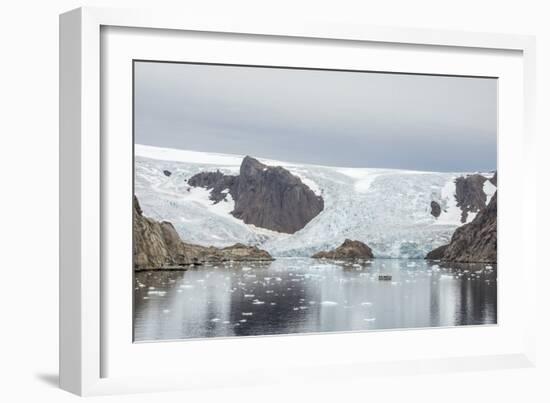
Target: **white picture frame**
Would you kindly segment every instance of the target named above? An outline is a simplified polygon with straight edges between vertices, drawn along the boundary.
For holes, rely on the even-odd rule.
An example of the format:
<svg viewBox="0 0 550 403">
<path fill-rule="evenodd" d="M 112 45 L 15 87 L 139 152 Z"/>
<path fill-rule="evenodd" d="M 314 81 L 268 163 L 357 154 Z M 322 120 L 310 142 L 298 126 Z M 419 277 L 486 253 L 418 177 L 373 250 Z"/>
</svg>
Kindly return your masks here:
<svg viewBox="0 0 550 403">
<path fill-rule="evenodd" d="M 141 10 L 121 10 L 97 8 L 82 8 L 60 15 L 60 383 L 62 388 L 80 395 L 90 395 L 252 384 L 277 381 L 292 382 L 298 372 L 301 379 L 329 379 L 385 373 L 395 374 L 533 366 L 535 359 L 535 318 L 524 316 L 518 321 L 521 312 L 535 312 L 535 279 L 538 268 L 533 238 L 536 231 L 535 209 L 529 207 L 527 190 L 535 187 L 535 142 L 534 130 L 535 42 L 531 36 L 342 25 L 311 21 L 298 25 L 278 21 L 246 19 L 219 21 Z M 447 73 L 480 75 L 484 71 L 503 71 L 505 94 L 517 94 L 513 99 L 501 99 L 499 151 L 499 197 L 504 203 L 499 202 L 499 246 L 502 223 L 520 233 L 514 262 L 520 273 L 516 282 L 499 275 L 499 306 L 509 307 L 509 315 L 502 325 L 490 328 L 355 333 L 343 335 L 318 335 L 247 338 L 243 340 L 211 340 L 189 343 L 160 343 L 140 345 L 140 359 L 153 365 L 157 374 L 133 370 L 132 354 L 138 354 L 127 336 L 127 304 L 112 305 L 113 285 L 123 283 L 127 277 L 112 277 L 109 268 L 110 250 L 105 234 L 114 204 L 125 205 L 122 197 L 115 195 L 113 185 L 124 190 L 124 177 L 109 176 L 110 159 L 115 149 L 127 156 L 127 141 L 113 142 L 110 133 L 114 126 L 127 133 L 128 120 L 109 121 L 110 107 L 128 111 L 127 88 L 117 88 L 101 74 L 125 74 L 125 60 L 132 59 L 131 37 L 138 34 L 137 29 L 145 29 L 140 46 L 148 57 L 162 57 L 171 41 L 178 41 L 178 33 L 192 32 L 195 38 L 217 32 L 216 41 L 228 41 L 236 35 L 259 41 L 300 41 L 301 46 L 317 41 L 336 50 L 347 44 L 362 46 L 373 43 L 395 47 L 395 55 L 388 59 L 398 71 L 438 73 L 421 65 L 399 69 L 399 53 L 410 47 Z M 349 345 L 395 343 L 396 348 L 368 357 L 335 350 L 344 342 Z M 254 356 L 272 354 L 271 363 L 262 368 L 260 363 L 223 365 L 236 360 L 246 349 Z M 443 341 L 437 346 L 439 340 L 465 340 L 466 346 L 446 352 Z M 506 204 L 519 206 L 519 217 L 500 216 L 507 210 Z M 404 343 L 419 345 L 416 356 L 397 346 Z M 110 28 L 122 34 L 107 41 L 102 34 Z M 245 48 L 223 58 L 247 57 Z M 315 353 L 320 347 L 336 353 L 319 357 Z M 185 353 L 185 364 L 168 359 Z M 475 61 L 487 54 L 487 68 Z M 521 300 L 521 309 L 512 308 L 513 298 Z M 122 59 L 111 66 L 101 58 Z M 291 359 L 281 351 L 301 352 Z M 514 57 L 489 60 L 509 52 Z M 254 54 L 258 63 L 266 62 L 259 53 Z M 438 58 L 437 52 L 447 53 L 449 58 Z M 215 361 L 203 363 L 206 353 Z M 483 340 L 474 349 L 472 340 Z M 522 191 L 511 192 L 513 183 Z M 132 214 L 129 198 L 127 218 Z M 337 67 L 339 61 L 331 61 L 331 67 Z M 499 261 L 505 248 L 499 248 Z M 310 64 L 323 63 L 312 58 Z M 126 323 L 119 331 L 117 323 Z"/>
</svg>

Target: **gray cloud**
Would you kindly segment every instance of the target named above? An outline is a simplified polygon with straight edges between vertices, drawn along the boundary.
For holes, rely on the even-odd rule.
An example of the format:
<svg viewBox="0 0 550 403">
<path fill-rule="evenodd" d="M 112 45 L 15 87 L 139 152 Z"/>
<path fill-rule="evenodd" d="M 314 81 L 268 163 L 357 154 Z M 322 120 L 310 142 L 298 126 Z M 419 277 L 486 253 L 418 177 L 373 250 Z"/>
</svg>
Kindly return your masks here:
<svg viewBox="0 0 550 403">
<path fill-rule="evenodd" d="M 339 166 L 399 168 L 438 171 L 471 171 L 496 169 L 497 148 L 497 79 L 287 69 L 144 62 L 135 62 L 135 143 L 194 150 L 243 154 L 290 161 Z"/>
</svg>

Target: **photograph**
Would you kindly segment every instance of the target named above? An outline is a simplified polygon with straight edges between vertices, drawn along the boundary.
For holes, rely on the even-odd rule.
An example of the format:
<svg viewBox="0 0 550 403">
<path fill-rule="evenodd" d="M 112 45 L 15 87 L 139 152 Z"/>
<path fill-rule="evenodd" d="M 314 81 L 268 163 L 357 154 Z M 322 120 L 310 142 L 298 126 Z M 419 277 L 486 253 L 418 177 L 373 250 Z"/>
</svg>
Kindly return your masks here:
<svg viewBox="0 0 550 403">
<path fill-rule="evenodd" d="M 497 194 L 498 78 L 275 66 L 218 64 L 151 60 L 133 60 L 133 193 L 132 197 L 133 287 L 133 342 L 139 342 L 256 336 L 357 332 L 497 325 Z"/>
</svg>

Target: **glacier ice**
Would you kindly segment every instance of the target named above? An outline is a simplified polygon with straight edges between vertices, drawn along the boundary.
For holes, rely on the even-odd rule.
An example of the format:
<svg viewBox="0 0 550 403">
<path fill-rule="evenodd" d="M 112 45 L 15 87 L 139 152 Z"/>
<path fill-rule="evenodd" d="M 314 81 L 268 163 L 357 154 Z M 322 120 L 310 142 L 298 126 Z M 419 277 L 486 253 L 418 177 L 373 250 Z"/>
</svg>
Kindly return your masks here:
<svg viewBox="0 0 550 403">
<path fill-rule="evenodd" d="M 223 247 L 239 242 L 258 246 L 276 256 L 310 256 L 318 251 L 336 248 L 347 238 L 368 243 L 376 257 L 398 258 L 423 258 L 427 252 L 450 241 L 453 232 L 460 224 L 460 209 L 456 206 L 454 180 L 466 173 L 447 173 L 368 168 L 343 168 L 290 163 L 259 158 L 264 164 L 283 166 L 323 197 L 325 202 L 324 210 L 299 231 L 293 234 L 283 234 L 246 224 L 231 215 L 234 205 L 230 195 L 217 204 L 210 200 L 208 189 L 190 187 L 186 181 L 198 172 L 219 170 L 226 174 L 237 175 L 243 156 L 168 149 L 141 145 L 135 145 L 135 192 L 145 215 L 160 221 L 170 221 L 185 242 Z M 442 206 L 442 213 L 438 219 L 430 215 L 430 203 L 433 199 Z M 487 184 L 485 191 L 492 194 L 495 190 Z M 163 170 L 169 170 L 173 175 L 165 176 Z M 474 218 L 470 213 L 468 222 Z"/>
</svg>

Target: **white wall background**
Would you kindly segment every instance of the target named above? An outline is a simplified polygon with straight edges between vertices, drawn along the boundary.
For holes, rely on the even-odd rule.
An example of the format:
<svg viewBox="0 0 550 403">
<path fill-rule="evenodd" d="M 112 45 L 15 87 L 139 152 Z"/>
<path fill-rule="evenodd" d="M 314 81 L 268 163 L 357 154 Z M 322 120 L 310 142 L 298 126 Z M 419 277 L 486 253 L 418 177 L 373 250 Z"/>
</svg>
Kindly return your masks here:
<svg viewBox="0 0 550 403">
<path fill-rule="evenodd" d="M 308 18 L 380 25 L 460 29 L 481 31 L 535 34 L 538 41 L 538 104 L 539 167 L 538 198 L 540 224 L 538 238 L 541 255 L 546 246 L 543 229 L 549 226 L 548 160 L 550 97 L 550 31 L 548 1 L 460 0 L 401 0 L 325 1 L 293 0 L 242 1 L 186 0 L 175 1 L 117 0 L 108 1 L 36 0 L 7 0 L 0 4 L 0 140 L 0 189 L 0 271 L 0 400 L 7 402 L 30 401 L 74 402 L 75 397 L 56 388 L 57 379 L 58 227 L 58 14 L 81 5 L 93 5 L 115 7 L 179 7 L 180 12 L 227 16 L 245 13 L 251 17 L 268 13 L 274 20 L 289 18 L 297 19 Z M 547 266 L 542 268 L 539 284 L 540 325 L 538 354 L 539 363 L 536 369 L 389 378 L 353 379 L 346 383 L 310 384 L 292 388 L 268 387 L 150 395 L 104 397 L 93 400 L 139 402 L 160 401 L 260 401 L 264 402 L 293 401 L 434 401 L 446 403 L 472 401 L 550 401 L 549 307 Z M 540 259 L 542 267 L 548 265 Z"/>
</svg>

